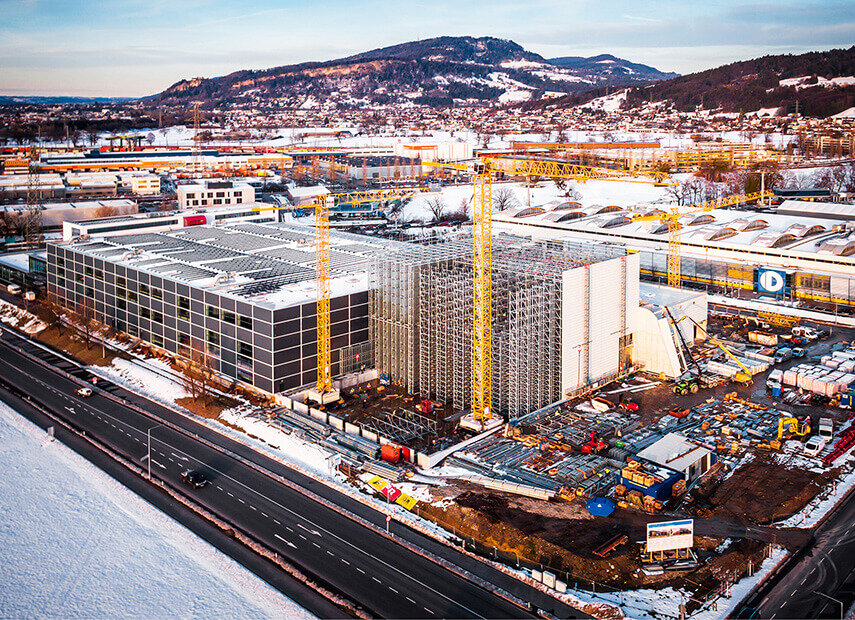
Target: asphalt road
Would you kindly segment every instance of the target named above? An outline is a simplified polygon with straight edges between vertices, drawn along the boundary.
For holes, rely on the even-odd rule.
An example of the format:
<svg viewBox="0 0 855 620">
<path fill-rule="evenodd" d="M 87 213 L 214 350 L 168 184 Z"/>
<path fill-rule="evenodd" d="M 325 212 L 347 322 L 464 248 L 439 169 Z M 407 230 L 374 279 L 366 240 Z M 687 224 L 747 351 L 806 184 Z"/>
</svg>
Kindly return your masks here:
<svg viewBox="0 0 855 620">
<path fill-rule="evenodd" d="M 200 491 L 184 486 L 187 495 L 250 534 L 327 585 L 364 606 L 370 613 L 385 617 L 532 617 L 523 608 L 367 527 L 234 458 L 195 439 L 194 432 L 269 469 L 294 481 L 348 509 L 382 524 L 383 516 L 370 508 L 205 427 L 110 384 L 103 386 L 115 395 L 135 401 L 185 430 L 179 431 L 156 423 L 147 415 L 97 392 L 85 400 L 74 393 L 77 383 L 3 345 L 0 357 L 0 373 L 7 382 L 38 399 L 42 404 L 136 463 L 148 467 L 148 439 L 151 435 L 151 474 L 181 489 L 180 473 L 189 468 L 202 470 L 212 482 Z M 469 570 L 522 598 L 562 617 L 579 617 L 581 613 L 481 562 L 394 522 L 392 535 L 403 536 Z M 4 329 L 3 336 L 86 380 L 88 372 L 39 349 L 35 345 Z"/>
<path fill-rule="evenodd" d="M 828 597 L 842 601 L 844 610 L 849 608 L 855 599 L 855 530 L 851 526 L 855 519 L 855 493 L 851 493 L 846 499 L 814 532 L 813 540 L 803 551 L 796 554 L 777 579 L 772 580 L 745 600 L 731 616 L 743 618 L 771 618 L 776 620 L 798 618 L 842 618 L 841 605 Z"/>
</svg>

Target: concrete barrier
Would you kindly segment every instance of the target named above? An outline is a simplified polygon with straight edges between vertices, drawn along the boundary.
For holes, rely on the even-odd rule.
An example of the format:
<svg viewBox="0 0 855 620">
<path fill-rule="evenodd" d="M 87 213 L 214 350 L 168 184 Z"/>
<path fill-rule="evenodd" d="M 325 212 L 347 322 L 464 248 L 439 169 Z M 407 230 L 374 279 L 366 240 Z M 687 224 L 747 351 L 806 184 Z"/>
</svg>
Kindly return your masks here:
<svg viewBox="0 0 855 620">
<path fill-rule="evenodd" d="M 379 437 L 377 433 L 368 429 L 364 427 L 361 427 L 361 435 L 368 440 L 373 441 L 379 443 Z"/>
<path fill-rule="evenodd" d="M 361 435 L 359 426 L 345 421 L 344 426 L 344 432 L 350 434 L 359 436 Z"/>
<path fill-rule="evenodd" d="M 340 431 L 344 431 L 344 423 L 343 419 L 339 418 L 336 416 L 329 414 L 327 420 L 327 422 L 333 427 Z"/>
<path fill-rule="evenodd" d="M 309 411 L 311 417 L 316 419 L 324 423 L 327 423 L 327 413 L 314 408 L 310 408 Z"/>
</svg>

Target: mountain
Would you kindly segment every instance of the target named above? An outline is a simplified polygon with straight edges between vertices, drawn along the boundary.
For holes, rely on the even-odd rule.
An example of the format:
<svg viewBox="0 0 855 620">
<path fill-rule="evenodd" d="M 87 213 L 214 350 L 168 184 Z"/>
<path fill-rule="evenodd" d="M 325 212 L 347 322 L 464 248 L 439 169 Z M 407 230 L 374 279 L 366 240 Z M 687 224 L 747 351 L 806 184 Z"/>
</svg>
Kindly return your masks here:
<svg viewBox="0 0 855 620">
<path fill-rule="evenodd" d="M 599 83 L 595 86 L 611 86 L 624 85 L 630 82 L 648 82 L 664 80 L 676 77 L 680 74 L 669 72 L 662 72 L 652 67 L 618 58 L 609 54 L 602 54 L 597 56 L 587 57 L 570 56 L 549 59 L 548 63 L 567 69 L 576 71 L 580 76 L 591 77 L 595 76 L 600 77 L 603 83 Z"/>
<path fill-rule="evenodd" d="M 779 107 L 784 114 L 794 112 L 798 101 L 800 113 L 807 116 L 826 117 L 855 106 L 855 46 L 849 48 L 800 54 L 774 55 L 733 63 L 705 71 L 678 77 L 650 85 L 633 87 L 628 90 L 625 106 L 637 107 L 651 101 L 669 101 L 680 111 L 692 111 L 698 106 L 708 109 L 718 108 L 725 112 L 746 112 Z"/>
<path fill-rule="evenodd" d="M 16 95 L 0 95 L 0 105 L 7 104 L 27 104 L 50 105 L 84 104 L 103 103 L 121 103 L 133 100 L 133 97 L 98 97 L 58 96 Z"/>
<path fill-rule="evenodd" d="M 327 62 L 311 62 L 256 71 L 246 70 L 215 78 L 198 78 L 180 81 L 151 98 L 157 104 L 185 104 L 189 101 L 209 102 L 221 105 L 239 105 L 266 102 L 280 106 L 309 108 L 327 106 L 344 108 L 380 104 L 448 106 L 463 101 L 508 103 L 552 98 L 606 86 L 619 86 L 672 77 L 655 69 L 606 55 L 589 58 L 568 57 L 549 61 L 512 41 L 489 37 L 440 37 L 386 47 Z"/>
</svg>

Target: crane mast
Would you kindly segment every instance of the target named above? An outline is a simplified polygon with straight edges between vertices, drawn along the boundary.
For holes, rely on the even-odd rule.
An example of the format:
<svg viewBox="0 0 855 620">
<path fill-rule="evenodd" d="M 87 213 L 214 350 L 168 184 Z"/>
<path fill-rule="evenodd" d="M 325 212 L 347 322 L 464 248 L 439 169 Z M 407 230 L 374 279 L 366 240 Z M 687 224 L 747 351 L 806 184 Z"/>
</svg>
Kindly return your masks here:
<svg viewBox="0 0 855 620">
<path fill-rule="evenodd" d="M 316 310 L 317 320 L 317 392 L 322 395 L 332 390 L 331 372 L 330 333 L 330 248 L 329 225 L 329 206 L 328 199 L 322 196 L 317 199 L 315 205 L 316 229 L 316 273 L 317 305 Z"/>
<path fill-rule="evenodd" d="M 491 418 L 492 322 L 492 184 L 491 173 L 486 166 L 481 166 L 476 172 L 474 183 L 473 283 L 473 337 L 472 360 L 472 416 L 483 423 Z"/>
</svg>

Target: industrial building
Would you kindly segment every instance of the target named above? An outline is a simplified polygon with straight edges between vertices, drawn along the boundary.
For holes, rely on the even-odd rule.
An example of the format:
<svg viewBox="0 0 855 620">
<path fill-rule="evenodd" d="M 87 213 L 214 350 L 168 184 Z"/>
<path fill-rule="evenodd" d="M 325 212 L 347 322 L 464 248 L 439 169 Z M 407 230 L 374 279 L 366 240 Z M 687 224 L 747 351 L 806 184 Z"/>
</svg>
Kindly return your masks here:
<svg viewBox="0 0 855 620">
<path fill-rule="evenodd" d="M 126 199 L 112 199 L 108 200 L 93 200 L 70 202 L 38 204 L 42 228 L 49 229 L 62 227 L 74 222 L 101 217 L 136 214 L 138 210 L 138 204 L 132 200 Z M 14 205 L 0 206 L 0 212 L 4 211 L 8 214 L 16 214 L 23 221 L 27 205 Z"/>
<path fill-rule="evenodd" d="M 610 380 L 630 368 L 632 316 L 638 305 L 638 259 L 615 247 L 539 242 L 502 235 L 493 241 L 492 410 L 515 418 L 556 401 L 586 385 Z M 375 366 L 412 392 L 453 404 L 456 409 L 467 409 L 471 400 L 472 302 L 472 242 L 460 241 L 426 246 L 401 244 L 394 253 L 383 253 L 373 263 L 371 277 L 371 331 Z"/>
<path fill-rule="evenodd" d="M 202 183 L 181 184 L 176 187 L 177 196 L 179 208 L 183 210 L 203 207 L 224 205 L 247 204 L 255 201 L 255 189 L 247 183 L 235 183 L 231 181 L 215 181 L 209 180 Z"/>
<path fill-rule="evenodd" d="M 96 320 L 171 353 L 186 357 L 201 353 L 219 374 L 269 393 L 290 391 L 317 381 L 317 359 L 314 229 L 246 223 L 219 226 L 193 226 L 166 233 L 145 233 L 48 243 L 48 295 L 60 304 L 73 310 L 90 303 Z M 362 238 L 351 235 L 335 235 L 331 250 L 331 344 L 333 376 L 350 371 L 369 357 L 367 262 L 383 246 L 361 243 Z"/>
<path fill-rule="evenodd" d="M 855 308 L 855 231 L 846 220 L 718 209 L 680 216 L 681 272 L 684 285 L 725 293 L 743 290 L 793 301 L 802 300 L 825 302 Z M 633 216 L 664 210 L 654 205 L 628 210 L 613 209 L 609 212 L 597 212 L 592 208 L 558 206 L 554 208 L 540 207 L 495 213 L 494 229 L 538 238 L 618 244 L 639 255 L 641 276 L 660 281 L 667 280 L 668 224 L 660 221 L 636 221 Z M 763 276 L 772 271 L 773 277 Z"/>
<path fill-rule="evenodd" d="M 708 309 L 707 295 L 703 292 L 657 285 L 643 281 L 640 285 L 640 305 L 635 314 L 633 337 L 633 361 L 648 372 L 671 378 L 679 377 L 687 368 L 684 350 L 692 345 L 697 338 L 707 338 L 702 330 L 706 328 Z"/>
<path fill-rule="evenodd" d="M 416 178 L 422 175 L 422 169 L 421 160 L 403 156 L 382 155 L 382 156 L 361 156 L 348 157 L 346 163 L 348 178 L 364 181 L 374 179 Z"/>
<path fill-rule="evenodd" d="M 109 236 L 133 234 L 144 232 L 163 232 L 187 226 L 212 225 L 226 223 L 251 222 L 262 223 L 277 220 L 276 214 L 265 205 L 251 203 L 244 205 L 235 205 L 205 208 L 188 211 L 161 211 L 149 213 L 138 213 L 114 217 L 99 217 L 77 221 L 68 220 L 63 223 L 63 240 L 68 241 L 81 236 Z"/>
</svg>

